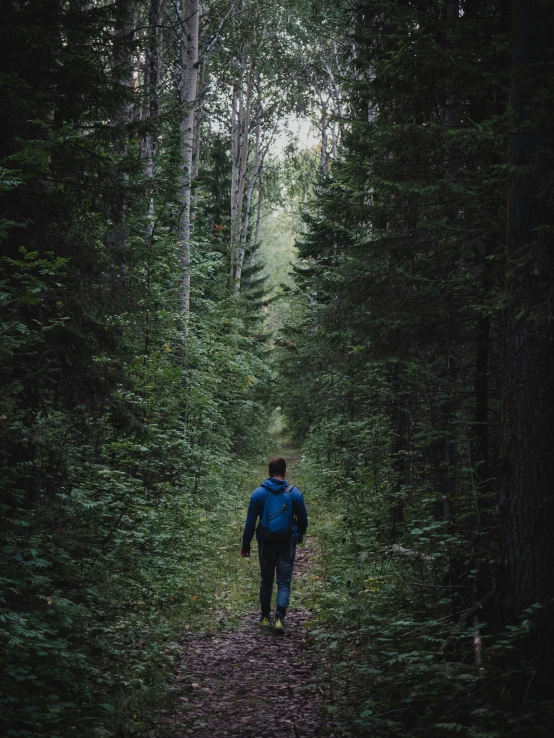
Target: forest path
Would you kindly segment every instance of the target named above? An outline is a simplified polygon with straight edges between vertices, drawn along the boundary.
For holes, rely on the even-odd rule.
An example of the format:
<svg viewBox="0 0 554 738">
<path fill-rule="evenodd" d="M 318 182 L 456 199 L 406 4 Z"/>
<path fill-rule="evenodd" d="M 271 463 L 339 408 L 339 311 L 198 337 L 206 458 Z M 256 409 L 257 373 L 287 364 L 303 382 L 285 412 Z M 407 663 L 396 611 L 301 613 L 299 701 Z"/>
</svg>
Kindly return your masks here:
<svg viewBox="0 0 554 738">
<path fill-rule="evenodd" d="M 250 612 L 244 613 L 235 629 L 225 630 L 225 612 L 213 612 L 214 620 L 222 626 L 219 631 L 208 633 L 186 633 L 181 640 L 179 653 L 176 657 L 173 688 L 175 708 L 163 714 L 157 726 L 149 734 L 150 738 L 193 735 L 202 738 L 338 738 L 329 713 L 324 707 L 325 698 L 323 656 L 311 648 L 307 624 L 311 617 L 310 611 L 303 605 L 300 591 L 312 575 L 313 559 L 317 549 L 315 540 L 307 536 L 304 544 L 298 547 L 293 578 L 291 604 L 286 621 L 285 635 L 276 634 L 272 627 L 260 626 L 257 602 L 248 602 Z M 254 549 L 252 559 L 243 563 L 252 567 L 252 576 L 257 576 L 257 557 Z M 288 457 L 288 465 L 294 467 L 295 458 Z"/>
</svg>

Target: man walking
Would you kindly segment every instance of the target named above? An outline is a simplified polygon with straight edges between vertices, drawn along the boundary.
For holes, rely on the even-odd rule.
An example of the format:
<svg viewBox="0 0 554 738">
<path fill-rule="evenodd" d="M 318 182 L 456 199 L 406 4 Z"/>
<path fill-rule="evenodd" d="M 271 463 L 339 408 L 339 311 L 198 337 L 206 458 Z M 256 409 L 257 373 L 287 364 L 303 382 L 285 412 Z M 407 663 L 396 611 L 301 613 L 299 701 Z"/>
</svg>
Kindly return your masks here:
<svg viewBox="0 0 554 738">
<path fill-rule="evenodd" d="M 260 593 L 261 614 L 260 621 L 261 625 L 269 625 L 272 592 L 275 573 L 277 580 L 277 596 L 274 629 L 280 633 L 284 632 L 284 621 L 288 605 L 297 543 L 302 541 L 308 525 L 307 513 L 303 497 L 300 491 L 285 480 L 286 464 L 284 458 L 274 458 L 269 461 L 269 478 L 260 485 L 251 495 L 243 536 L 241 556 L 250 557 L 250 545 L 256 529 L 261 574 Z M 256 522 L 259 517 L 257 529 Z"/>
</svg>

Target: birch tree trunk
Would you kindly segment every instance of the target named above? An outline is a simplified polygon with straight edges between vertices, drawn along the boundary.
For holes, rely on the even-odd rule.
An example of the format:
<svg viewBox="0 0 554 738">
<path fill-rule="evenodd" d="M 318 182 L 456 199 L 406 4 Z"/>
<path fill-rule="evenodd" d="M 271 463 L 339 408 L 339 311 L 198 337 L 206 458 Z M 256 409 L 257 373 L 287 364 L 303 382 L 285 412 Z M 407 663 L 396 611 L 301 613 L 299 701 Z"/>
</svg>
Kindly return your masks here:
<svg viewBox="0 0 554 738">
<path fill-rule="evenodd" d="M 231 273 L 232 289 L 235 295 L 240 292 L 240 283 L 245 251 L 241 242 L 241 236 L 243 224 L 242 218 L 249 151 L 249 134 L 251 110 L 252 82 L 254 67 L 254 62 L 247 63 L 246 56 L 243 56 L 240 82 L 234 86 L 232 99 L 231 120 L 232 183 L 231 200 Z"/>
<path fill-rule="evenodd" d="M 332 110 L 333 120 L 331 128 L 331 160 L 335 161 L 337 159 L 339 139 L 341 127 L 340 122 L 343 113 L 342 100 L 342 87 L 338 84 L 332 69 L 327 62 L 324 65 L 329 78 L 330 86 L 330 96 L 332 103 Z M 338 53 L 336 43 L 333 46 L 333 60 L 338 69 Z"/>
<path fill-rule="evenodd" d="M 252 242 L 253 246 L 257 246 L 259 242 L 259 235 L 262 211 L 263 199 L 263 167 L 261 167 L 257 185 L 256 219 L 253 237 Z"/>
<path fill-rule="evenodd" d="M 162 46 L 161 19 L 165 0 L 149 0 L 147 40 L 143 73 L 145 94 L 142 115 L 145 120 L 154 121 L 158 115 L 159 105 L 159 82 L 162 60 Z M 157 137 L 154 125 L 151 122 L 149 128 L 141 143 L 141 156 L 145 163 L 145 175 L 152 183 L 155 171 L 157 150 Z M 144 363 L 147 364 L 150 348 L 150 319 L 151 305 L 150 300 L 151 266 L 148 258 L 146 272 L 146 293 L 144 341 Z M 155 212 L 153 190 L 151 184 L 148 211 L 148 219 L 147 234 L 151 250 L 154 232 L 154 216 Z"/>
<path fill-rule="evenodd" d="M 154 120 L 158 114 L 159 103 L 158 96 L 159 79 L 161 66 L 161 40 L 160 23 L 164 0 L 150 0 L 148 16 L 148 39 L 145 57 L 144 72 L 145 103 L 142 117 Z M 149 130 L 142 141 L 141 154 L 145 162 L 145 172 L 148 179 L 153 179 L 157 149 L 157 137 L 153 131 Z M 150 197 L 149 216 L 152 217 L 154 210 L 153 197 Z"/>
<path fill-rule="evenodd" d="M 258 76 L 257 85 L 257 102 L 255 132 L 254 154 L 252 170 L 246 189 L 246 199 L 240 239 L 240 251 L 238 255 L 241 262 L 236 264 L 236 290 L 239 291 L 245 254 L 252 209 L 252 197 L 254 189 L 260 175 L 261 165 L 261 121 L 262 105 L 260 81 Z"/>
<path fill-rule="evenodd" d="M 190 309 L 191 265 L 191 210 L 195 119 L 195 102 L 197 93 L 199 44 L 199 21 L 200 5 L 199 0 L 184 0 L 182 6 L 181 80 L 180 100 L 183 112 L 180 125 L 182 162 L 181 167 L 181 212 L 179 242 L 179 250 L 182 268 L 182 282 L 181 299 L 184 316 L 184 339 L 188 339 Z"/>
<path fill-rule="evenodd" d="M 200 166 L 201 146 L 201 133 L 204 114 L 201 100 L 205 69 L 205 63 L 200 60 L 198 65 L 197 86 L 196 96 L 197 104 L 195 107 L 192 160 L 192 182 L 194 182 L 198 176 Z M 198 198 L 196 191 L 192 191 L 191 196 L 191 209 L 190 213 L 191 229 L 191 235 L 194 228 L 194 224 L 196 217 Z"/>
<path fill-rule="evenodd" d="M 193 160 L 193 169 L 192 174 L 193 180 L 198 176 L 200 164 L 201 142 L 201 128 L 205 113 L 201 103 L 202 91 L 206 69 L 206 65 L 204 61 L 200 61 L 198 66 L 197 85 L 197 91 L 196 96 L 198 103 L 195 110 L 194 133 Z"/>
<path fill-rule="evenodd" d="M 319 125 L 321 136 L 320 168 L 321 173 L 327 176 L 329 173 L 329 162 L 327 149 L 328 147 L 328 134 L 329 118 L 325 109 L 323 109 Z"/>
</svg>

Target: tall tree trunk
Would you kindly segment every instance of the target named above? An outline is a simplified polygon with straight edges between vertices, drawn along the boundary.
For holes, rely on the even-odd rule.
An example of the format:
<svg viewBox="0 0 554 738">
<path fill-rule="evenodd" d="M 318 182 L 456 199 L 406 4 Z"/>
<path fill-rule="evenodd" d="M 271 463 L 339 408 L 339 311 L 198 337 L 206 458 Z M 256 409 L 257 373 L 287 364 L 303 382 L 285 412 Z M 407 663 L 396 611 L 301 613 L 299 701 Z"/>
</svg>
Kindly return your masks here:
<svg viewBox="0 0 554 738">
<path fill-rule="evenodd" d="M 231 201 L 231 273 L 232 287 L 234 294 L 239 294 L 244 254 L 244 249 L 241 242 L 242 220 L 244 198 L 249 151 L 249 134 L 251 110 L 252 85 L 254 62 L 247 63 L 246 57 L 243 57 L 241 79 L 233 89 L 231 117 L 232 184 Z"/>
<path fill-rule="evenodd" d="M 180 127 L 181 139 L 181 210 L 179 247 L 182 269 L 182 284 L 181 299 L 184 316 L 184 336 L 186 341 L 188 336 L 190 311 L 191 265 L 191 212 L 195 117 L 195 102 L 197 93 L 199 45 L 199 24 L 200 4 L 199 0 L 184 0 L 182 7 L 181 85 L 180 98 L 183 111 Z"/>
<path fill-rule="evenodd" d="M 508 196 L 506 260 L 507 264 L 505 323 L 506 350 L 501 487 L 501 548 L 500 579 L 502 604 L 514 618 L 533 603 L 543 603 L 539 626 L 535 631 L 536 651 L 546 674 L 554 657 L 554 633 L 552 626 L 554 587 L 554 340 L 551 311 L 554 294 L 554 252 L 542 229 L 554 226 L 551 205 L 545 198 L 545 187 L 549 177 L 547 153 L 552 157 L 552 146 L 543 127 L 552 120 L 552 83 L 547 63 L 550 53 L 549 30 L 554 22 L 552 4 L 513 0 L 513 74 L 511 106 L 520 124 L 510 139 L 510 161 L 512 172 Z M 549 88 L 550 98 L 543 96 Z"/>
<path fill-rule="evenodd" d="M 159 100 L 159 80 L 161 64 L 161 32 L 160 23 L 164 0 L 150 0 L 148 16 L 148 32 L 144 68 L 144 80 L 145 98 L 143 114 L 144 119 L 155 120 L 158 114 Z M 157 149 L 157 136 L 151 127 L 143 138 L 141 149 L 141 154 L 145 162 L 145 172 L 148 179 L 153 179 Z M 153 216 L 153 197 L 150 197 L 149 216 Z"/>
<path fill-rule="evenodd" d="M 325 109 L 323 109 L 319 124 L 321 135 L 320 170 L 322 174 L 327 176 L 329 173 L 329 160 L 327 148 L 328 148 L 328 134 L 329 118 Z"/>
<path fill-rule="evenodd" d="M 197 91 L 196 95 L 198 103 L 195 112 L 194 135 L 193 158 L 193 181 L 198 175 L 200 166 L 201 144 L 202 138 L 201 136 L 202 122 L 204 118 L 204 110 L 201 104 L 201 100 L 205 74 L 206 69 L 206 65 L 204 61 L 200 61 L 199 64 L 197 79 Z"/>
<path fill-rule="evenodd" d="M 259 241 L 259 235 L 261 220 L 263 201 L 263 167 L 261 167 L 257 187 L 256 217 L 254 232 L 252 240 L 252 245 L 254 246 L 258 245 Z"/>
<path fill-rule="evenodd" d="M 342 102 L 342 88 L 337 82 L 331 66 L 327 63 L 324 64 L 328 75 L 330 84 L 329 88 L 333 119 L 331 127 L 331 152 L 330 157 L 333 162 L 337 159 L 339 140 L 341 128 L 340 121 L 343 113 Z M 333 44 L 333 60 L 337 68 L 339 63 L 337 44 Z"/>
<path fill-rule="evenodd" d="M 159 81 L 161 61 L 161 34 L 160 29 L 161 15 L 163 8 L 164 0 L 149 0 L 147 40 L 143 73 L 145 94 L 142 118 L 154 120 L 158 114 L 159 102 Z M 142 141 L 141 154 L 145 162 L 146 173 L 148 177 L 153 178 L 157 144 L 157 137 L 150 129 Z"/>
<path fill-rule="evenodd" d="M 161 18 L 165 0 L 149 0 L 147 40 L 143 74 L 145 95 L 143 109 L 143 118 L 148 120 L 148 129 L 141 143 L 141 155 L 145 163 L 145 173 L 151 184 L 154 178 L 157 150 L 157 137 L 154 122 L 158 114 L 159 104 L 159 82 L 162 60 L 162 47 Z M 150 296 L 151 266 L 149 257 L 147 262 L 146 285 L 145 329 L 144 334 L 144 361 L 146 364 L 150 349 Z M 154 217 L 155 211 L 153 189 L 151 185 L 148 209 L 148 227 L 149 253 L 151 255 L 154 230 Z"/>
<path fill-rule="evenodd" d="M 200 165 L 202 133 L 202 122 L 204 117 L 204 113 L 201 101 L 205 70 L 205 63 L 200 60 L 197 78 L 197 90 L 196 94 L 197 104 L 195 111 L 193 145 L 192 180 L 194 182 L 198 176 Z M 191 198 L 191 210 L 190 214 L 191 228 L 191 235 L 194 228 L 194 224 L 196 217 L 198 198 L 196 191 L 193 191 Z"/>
<path fill-rule="evenodd" d="M 252 196 L 261 171 L 261 121 L 262 105 L 260 81 L 258 76 L 257 87 L 257 104 L 255 130 L 254 155 L 253 159 L 252 170 L 247 184 L 243 219 L 240 237 L 240 254 L 238 255 L 241 259 L 240 263 L 236 263 L 236 271 L 237 289 L 240 289 L 240 282 L 242 275 L 242 267 L 246 250 L 247 241 L 252 211 Z"/>
</svg>

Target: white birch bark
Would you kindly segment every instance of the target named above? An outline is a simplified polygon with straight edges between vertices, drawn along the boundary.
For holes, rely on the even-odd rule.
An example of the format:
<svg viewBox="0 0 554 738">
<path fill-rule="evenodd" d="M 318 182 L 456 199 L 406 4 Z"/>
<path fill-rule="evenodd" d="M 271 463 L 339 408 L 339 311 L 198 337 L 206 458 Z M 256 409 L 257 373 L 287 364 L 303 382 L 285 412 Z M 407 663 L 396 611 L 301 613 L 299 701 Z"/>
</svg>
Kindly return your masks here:
<svg viewBox="0 0 554 738">
<path fill-rule="evenodd" d="M 242 272 L 251 217 L 253 192 L 259 177 L 262 163 L 261 158 L 261 118 L 262 110 L 261 87 L 259 77 L 257 83 L 257 105 L 256 114 L 255 133 L 254 156 L 253 160 L 252 171 L 247 183 L 244 213 L 240 238 L 240 249 L 237 255 L 236 272 L 236 282 L 235 286 L 237 293 L 240 289 L 240 281 L 242 277 Z"/>
<path fill-rule="evenodd" d="M 231 276 L 233 292 L 237 295 L 240 290 L 240 282 L 245 251 L 241 242 L 241 236 L 243 224 L 242 218 L 249 151 L 249 136 L 251 109 L 252 85 L 254 62 L 247 63 L 246 57 L 243 56 L 240 82 L 234 86 L 233 91 L 231 118 L 232 181 L 231 204 Z"/>
<path fill-rule="evenodd" d="M 180 97 L 182 108 L 182 116 L 180 125 L 182 162 L 181 167 L 181 212 L 179 242 L 179 248 L 182 270 L 182 282 L 181 299 L 184 316 L 184 338 L 188 338 L 190 309 L 191 265 L 191 214 L 195 113 L 195 103 L 197 92 L 199 44 L 199 21 L 200 5 L 199 0 L 184 0 L 182 6 L 181 82 Z"/>
<path fill-rule="evenodd" d="M 148 16 L 148 41 L 145 56 L 143 76 L 144 78 L 145 98 L 143 109 L 143 119 L 154 119 L 158 115 L 159 99 L 159 80 L 162 62 L 161 16 L 165 0 L 150 0 Z M 141 155 L 145 162 L 145 173 L 148 179 L 152 180 L 154 176 L 157 147 L 157 138 L 154 132 L 150 130 L 144 137 L 141 148 Z M 154 199 L 150 196 L 148 215 L 151 221 L 154 214 Z"/>
<path fill-rule="evenodd" d="M 263 199 L 263 167 L 261 167 L 259 176 L 258 181 L 257 191 L 258 191 L 257 197 L 256 208 L 256 219 L 252 243 L 255 247 L 259 242 L 259 234 L 261 219 Z"/>
<path fill-rule="evenodd" d="M 326 62 L 324 65 L 328 75 L 330 84 L 329 88 L 333 119 L 330 132 L 331 138 L 331 160 L 336 160 L 337 156 L 340 131 L 340 120 L 343 114 L 342 97 L 342 87 L 337 81 L 330 65 Z M 334 44 L 333 48 L 334 60 L 338 68 L 338 54 L 336 44 Z"/>
<path fill-rule="evenodd" d="M 329 116 L 327 110 L 332 97 L 327 87 L 323 87 L 317 79 L 315 75 L 312 75 L 312 84 L 319 98 L 321 115 L 316 124 L 321 136 L 320 142 L 320 170 L 323 175 L 329 175 L 329 170 L 328 136 L 329 130 Z"/>
<path fill-rule="evenodd" d="M 200 164 L 201 141 L 202 139 L 201 134 L 202 124 L 205 113 L 201 98 L 203 94 L 202 90 L 204 82 L 205 72 L 205 62 L 201 60 L 199 64 L 197 80 L 197 91 L 196 96 L 198 104 L 195 111 L 194 134 L 193 159 L 193 180 L 198 176 Z"/>
<path fill-rule="evenodd" d="M 325 110 L 323 110 L 319 125 L 321 136 L 321 143 L 320 166 L 321 172 L 327 176 L 329 173 L 329 160 L 327 148 L 328 146 L 328 134 L 329 118 Z"/>
</svg>

